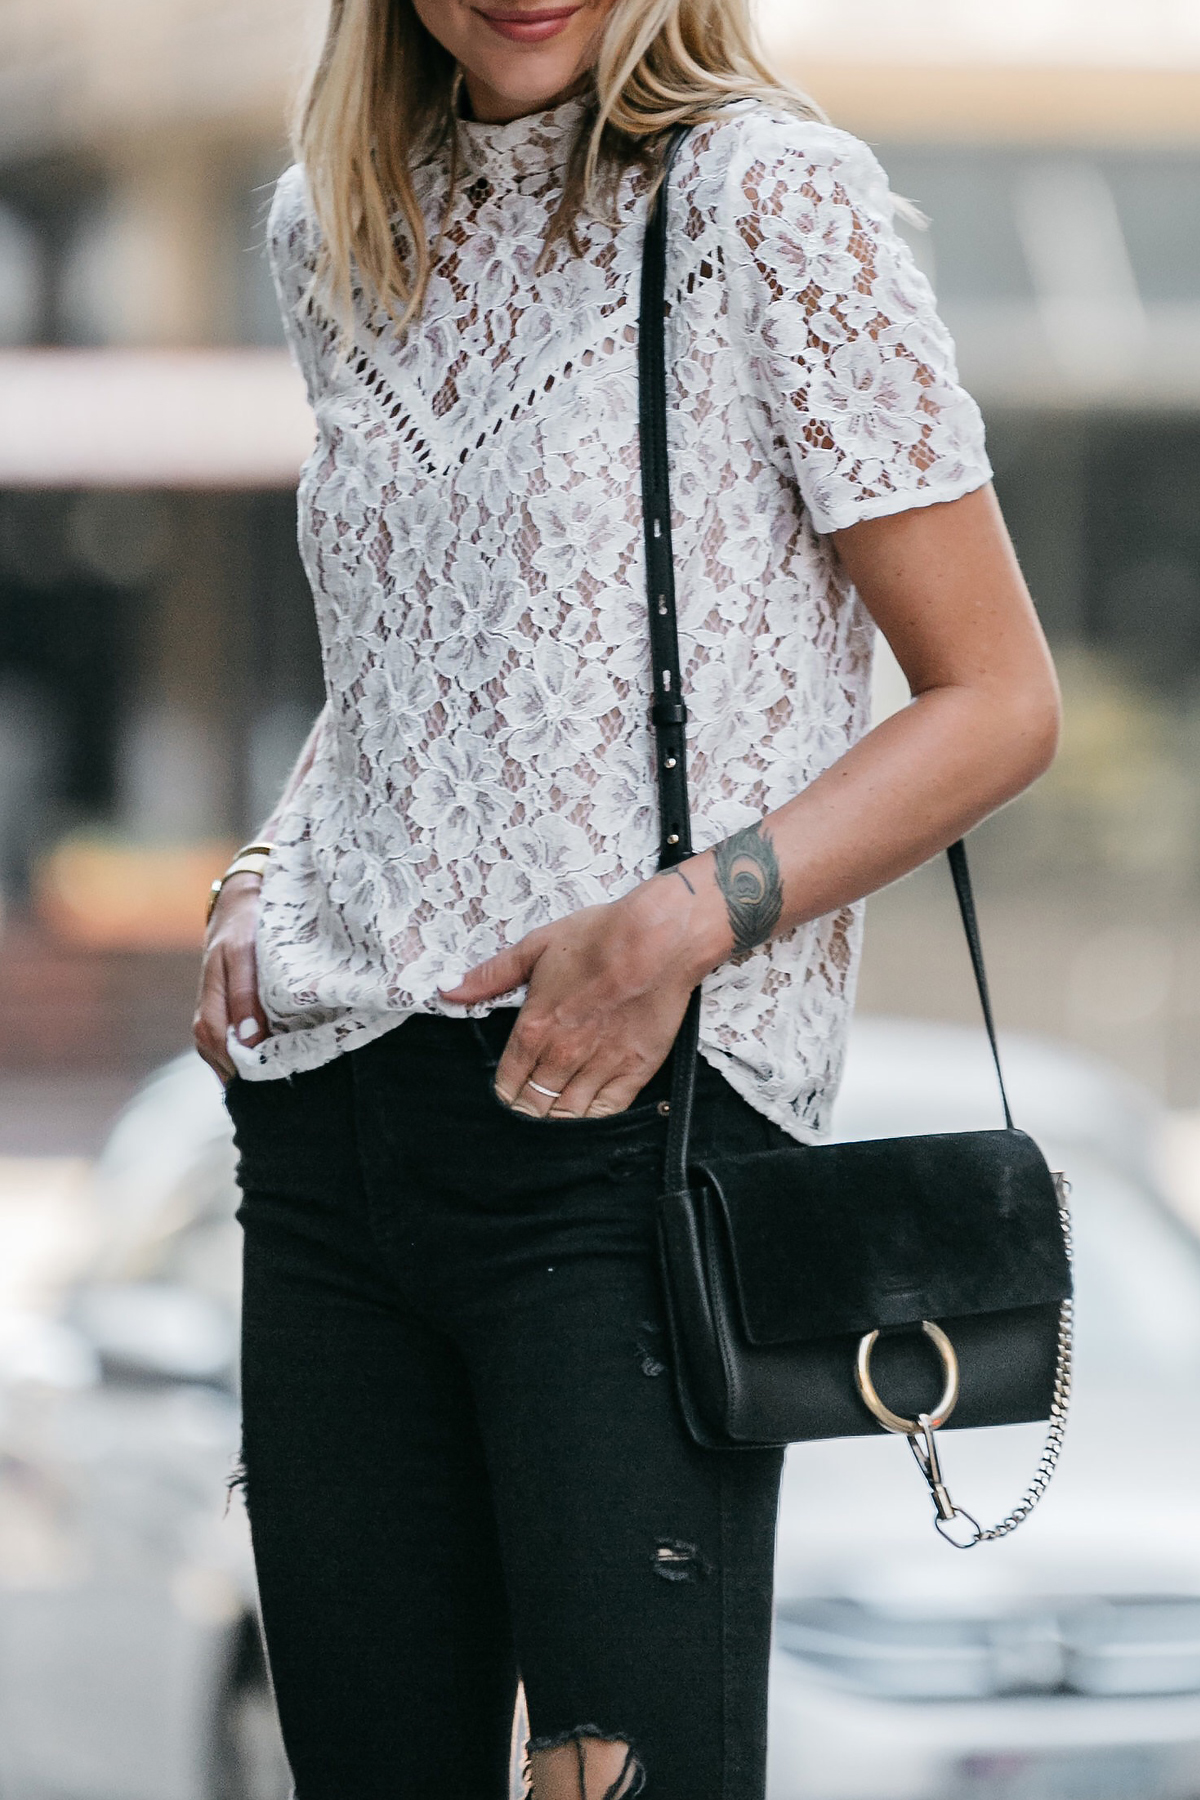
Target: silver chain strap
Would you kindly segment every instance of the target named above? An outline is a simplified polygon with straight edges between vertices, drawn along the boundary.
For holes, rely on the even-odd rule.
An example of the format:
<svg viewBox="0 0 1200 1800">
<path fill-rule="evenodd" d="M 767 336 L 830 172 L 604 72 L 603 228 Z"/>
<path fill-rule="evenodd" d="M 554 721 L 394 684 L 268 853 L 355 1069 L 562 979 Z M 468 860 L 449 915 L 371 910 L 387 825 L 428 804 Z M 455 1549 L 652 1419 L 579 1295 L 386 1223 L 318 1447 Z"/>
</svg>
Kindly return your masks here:
<svg viewBox="0 0 1200 1800">
<path fill-rule="evenodd" d="M 907 1441 L 935 1500 L 935 1528 L 952 1547 L 967 1549 L 1006 1537 L 1028 1518 L 1043 1497 L 1056 1470 L 1061 1455 L 1072 1388 L 1074 1315 L 1073 1299 L 1067 1297 L 1060 1306 L 1055 1376 L 1045 1445 L 1033 1479 L 1019 1501 L 1001 1521 L 985 1530 L 969 1512 L 953 1503 L 942 1477 L 932 1423 L 927 1415 L 920 1415 L 921 1432 L 909 1436 Z M 1068 1199 L 1071 1185 L 1062 1173 L 1054 1174 L 1062 1230 L 1068 1261 L 1073 1261 L 1073 1241 Z M 972 1535 L 961 1538 L 951 1534 L 957 1519 L 965 1521 Z"/>
</svg>

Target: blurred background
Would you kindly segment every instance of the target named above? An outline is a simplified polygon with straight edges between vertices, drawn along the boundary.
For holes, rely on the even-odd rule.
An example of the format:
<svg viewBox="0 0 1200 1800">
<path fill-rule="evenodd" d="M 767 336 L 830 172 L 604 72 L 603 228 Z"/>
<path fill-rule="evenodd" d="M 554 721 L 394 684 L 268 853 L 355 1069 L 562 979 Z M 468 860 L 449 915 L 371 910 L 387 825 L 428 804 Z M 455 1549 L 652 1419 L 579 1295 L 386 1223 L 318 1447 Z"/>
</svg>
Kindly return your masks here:
<svg viewBox="0 0 1200 1800">
<path fill-rule="evenodd" d="M 322 698 L 312 608 L 294 544 L 294 482 L 311 437 L 301 386 L 284 349 L 262 245 L 273 181 L 288 159 L 284 114 L 325 15 L 321 0 L 0 0 L 0 1308 L 47 1318 L 103 1249 L 114 1187 L 96 1159 L 115 1115 L 152 1070 L 187 1047 L 206 885 L 269 808 Z M 1184 1219 L 1200 1214 L 1200 0 L 761 0 L 760 21 L 777 61 L 842 125 L 865 137 L 929 226 L 905 229 L 958 343 L 962 379 L 983 405 L 1002 503 L 1061 671 L 1067 707 L 1063 751 L 1049 776 L 976 834 L 974 853 L 997 1009 L 1005 1026 L 1064 1046 L 1136 1088 L 1155 1120 L 1145 1174 Z M 974 1000 L 945 870 L 933 865 L 870 902 L 861 1009 L 955 1028 L 974 1022 Z M 904 699 L 898 671 L 883 657 L 876 696 L 882 710 Z M 142 1790 L 128 1772 L 95 1789 L 125 1800 Z M 990 1770 L 970 1792 L 1025 1796 Z M 30 1793 L 92 1792 L 61 1772 Z M 0 1491 L 0 1571 L 11 1545 Z M 245 1770 L 219 1791 L 252 1793 Z M 162 1120 L 145 1141 L 165 1156 Z M 248 1757 L 263 1734 L 252 1707 Z"/>
<path fill-rule="evenodd" d="M 0 7 L 0 712 L 0 1069 L 14 1076 L 71 1074 L 82 1100 L 91 1082 L 140 1073 L 185 1043 L 198 937 L 197 896 L 270 801 L 321 700 L 311 604 L 295 550 L 292 487 L 310 437 L 302 393 L 286 357 L 262 245 L 273 180 L 287 160 L 284 118 L 318 6 L 279 0 L 232 6 L 205 0 L 5 0 Z"/>
</svg>

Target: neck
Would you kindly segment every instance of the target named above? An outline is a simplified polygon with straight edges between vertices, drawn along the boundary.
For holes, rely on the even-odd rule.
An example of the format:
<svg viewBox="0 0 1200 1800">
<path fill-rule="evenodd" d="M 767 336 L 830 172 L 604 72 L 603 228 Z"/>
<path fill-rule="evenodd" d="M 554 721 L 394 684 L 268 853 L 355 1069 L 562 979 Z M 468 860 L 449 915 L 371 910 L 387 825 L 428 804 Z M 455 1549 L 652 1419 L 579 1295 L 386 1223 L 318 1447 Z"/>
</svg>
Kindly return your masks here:
<svg viewBox="0 0 1200 1800">
<path fill-rule="evenodd" d="M 464 70 L 463 89 L 466 102 L 465 116 L 476 122 L 488 124 L 503 124 L 550 109 L 585 92 L 591 81 L 590 71 L 586 71 L 562 89 L 533 103 L 516 102 L 493 89 L 475 75 Z"/>
</svg>

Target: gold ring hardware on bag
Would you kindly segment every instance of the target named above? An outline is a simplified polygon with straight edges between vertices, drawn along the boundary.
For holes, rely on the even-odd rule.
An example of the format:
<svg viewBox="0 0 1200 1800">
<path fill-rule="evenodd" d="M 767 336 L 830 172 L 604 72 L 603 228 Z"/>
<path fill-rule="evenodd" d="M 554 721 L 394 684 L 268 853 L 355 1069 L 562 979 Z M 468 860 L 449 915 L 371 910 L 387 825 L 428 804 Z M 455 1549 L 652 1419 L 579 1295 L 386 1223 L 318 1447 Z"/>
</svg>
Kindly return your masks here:
<svg viewBox="0 0 1200 1800">
<path fill-rule="evenodd" d="M 870 1357 L 880 1334 L 878 1330 L 865 1334 L 859 1343 L 856 1361 L 856 1384 L 862 1399 L 878 1422 L 888 1431 L 906 1436 L 911 1451 L 926 1482 L 934 1505 L 934 1525 L 946 1542 L 959 1549 L 973 1548 L 985 1535 L 976 1518 L 954 1502 L 945 1485 L 934 1433 L 952 1414 L 959 1395 L 959 1372 L 957 1356 L 948 1336 L 934 1321 L 922 1320 L 921 1329 L 937 1348 L 942 1362 L 945 1378 L 943 1393 L 933 1414 L 923 1412 L 911 1420 L 893 1412 L 882 1403 L 870 1374 Z"/>
<path fill-rule="evenodd" d="M 907 1419 L 890 1410 L 881 1400 L 871 1376 L 871 1355 L 881 1332 L 877 1329 L 864 1335 L 859 1342 L 856 1360 L 855 1376 L 858 1392 L 873 1416 L 888 1431 L 911 1438 L 922 1432 L 922 1419 Z M 930 1429 L 935 1430 L 944 1424 L 954 1410 L 959 1395 L 959 1371 L 956 1353 L 946 1333 L 933 1321 L 921 1320 L 921 1329 L 939 1351 L 945 1376 L 945 1385 L 936 1409 L 930 1414 L 921 1416 L 928 1419 Z"/>
</svg>

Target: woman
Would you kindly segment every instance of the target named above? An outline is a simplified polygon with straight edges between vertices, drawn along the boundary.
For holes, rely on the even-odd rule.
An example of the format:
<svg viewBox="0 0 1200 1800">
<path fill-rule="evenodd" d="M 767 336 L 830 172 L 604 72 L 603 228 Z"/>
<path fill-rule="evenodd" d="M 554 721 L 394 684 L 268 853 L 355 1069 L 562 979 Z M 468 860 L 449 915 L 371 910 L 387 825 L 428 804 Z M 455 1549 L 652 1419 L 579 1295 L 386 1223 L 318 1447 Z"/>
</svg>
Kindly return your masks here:
<svg viewBox="0 0 1200 1800">
<path fill-rule="evenodd" d="M 198 1048 L 226 1080 L 240 1148 L 245 1239 L 245 1467 L 266 1638 L 298 1800 L 502 1797 L 518 1670 L 528 1699 L 530 1790 L 537 1800 L 710 1800 L 761 1796 L 777 1454 L 700 1451 L 683 1432 L 665 1366 L 651 1231 L 666 1128 L 667 1059 L 691 989 L 704 982 L 698 1146 L 759 1148 L 826 1129 L 852 996 L 862 896 L 930 857 L 1045 769 L 1058 730 L 1054 675 L 990 488 L 978 412 L 961 390 L 930 293 L 893 229 L 885 178 L 868 152 L 779 85 L 751 49 L 745 0 L 338 0 L 270 232 L 284 317 L 319 426 L 300 492 L 302 544 L 320 619 L 329 699 L 251 866 L 225 880 L 212 917 L 196 1029 Z M 675 546 L 697 855 L 658 876 L 637 425 L 637 288 L 644 218 L 667 132 L 692 124 L 671 176 L 668 357 Z M 885 632 L 912 686 L 912 705 L 865 731 L 873 626 Z"/>
</svg>

